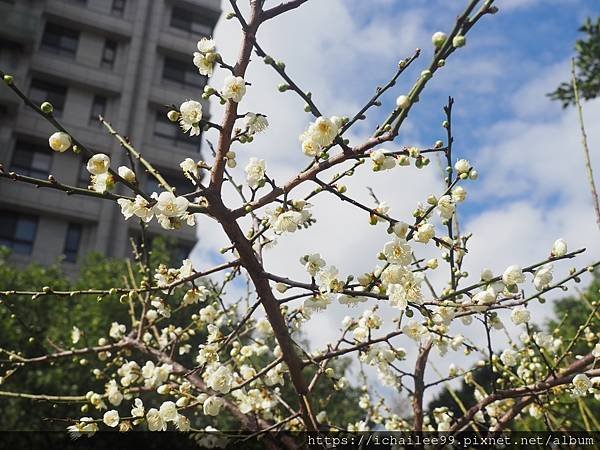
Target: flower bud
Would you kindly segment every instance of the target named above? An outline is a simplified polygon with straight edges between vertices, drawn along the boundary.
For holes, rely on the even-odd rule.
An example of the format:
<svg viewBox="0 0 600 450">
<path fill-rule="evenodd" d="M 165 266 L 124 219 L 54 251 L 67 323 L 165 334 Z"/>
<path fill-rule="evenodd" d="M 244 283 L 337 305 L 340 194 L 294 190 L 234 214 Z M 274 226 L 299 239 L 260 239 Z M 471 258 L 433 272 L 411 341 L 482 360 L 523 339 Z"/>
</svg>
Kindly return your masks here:
<svg viewBox="0 0 600 450">
<path fill-rule="evenodd" d="M 43 102 L 41 105 L 40 109 L 46 114 L 51 114 L 53 111 L 53 105 L 49 102 Z"/>
<path fill-rule="evenodd" d="M 125 180 L 130 183 L 134 183 L 136 180 L 135 173 L 129 168 L 125 166 L 121 166 L 118 168 L 118 172 L 119 176 Z"/>
<path fill-rule="evenodd" d="M 447 38 L 447 36 L 444 32 L 438 31 L 432 35 L 432 42 L 435 48 L 438 49 L 443 46 Z"/>
<path fill-rule="evenodd" d="M 180 113 L 178 111 L 174 110 L 170 110 L 167 114 L 168 119 L 172 122 L 176 122 L 178 121 L 180 117 Z"/>
<path fill-rule="evenodd" d="M 462 47 L 466 45 L 466 37 L 462 35 L 458 35 L 454 37 L 452 42 L 453 46 L 453 47 L 458 48 Z"/>
<path fill-rule="evenodd" d="M 70 148 L 72 144 L 70 136 L 66 133 L 58 131 L 51 135 L 49 139 L 49 145 L 52 150 L 59 152 L 64 152 Z"/>
<path fill-rule="evenodd" d="M 396 100 L 396 104 L 398 108 L 405 109 L 410 105 L 410 101 L 408 97 L 409 96 L 403 95 L 399 95 Z"/>
<path fill-rule="evenodd" d="M 567 243 L 564 239 L 560 238 L 555 241 L 552 247 L 551 256 L 556 258 L 565 256 L 567 254 L 568 250 Z"/>
<path fill-rule="evenodd" d="M 13 76 L 11 75 L 5 74 L 3 78 L 4 82 L 8 85 L 12 85 L 13 81 Z"/>
</svg>

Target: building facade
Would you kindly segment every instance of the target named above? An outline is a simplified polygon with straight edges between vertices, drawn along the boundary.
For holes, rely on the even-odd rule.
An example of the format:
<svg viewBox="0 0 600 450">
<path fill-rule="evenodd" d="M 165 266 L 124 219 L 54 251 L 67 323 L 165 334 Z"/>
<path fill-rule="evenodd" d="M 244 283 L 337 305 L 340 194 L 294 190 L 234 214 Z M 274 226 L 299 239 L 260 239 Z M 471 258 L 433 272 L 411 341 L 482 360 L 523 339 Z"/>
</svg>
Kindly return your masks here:
<svg viewBox="0 0 600 450">
<path fill-rule="evenodd" d="M 56 116 L 73 135 L 94 152 L 110 154 L 112 168 L 129 164 L 125 152 L 97 121 L 98 114 L 102 115 L 158 168 L 180 194 L 192 191 L 192 187 L 183 176 L 178 164 L 187 157 L 200 160 L 201 137 L 189 138 L 165 117 L 169 107 L 190 98 L 199 99 L 206 81 L 191 62 L 195 44 L 202 36 L 210 36 L 220 15 L 220 0 L 0 0 L 0 69 L 14 76 L 15 82 L 37 103 L 51 101 Z M 48 265 L 63 257 L 67 268 L 73 268 L 91 250 L 115 257 L 123 257 L 131 253 L 130 238 L 139 239 L 139 224 L 134 220 L 124 221 L 117 204 L 98 199 L 74 196 L 67 197 L 65 193 L 0 178 L 0 244 L 12 248 L 12 258 L 16 263 L 34 261 Z M 49 150 L 47 139 L 54 129 L 48 122 L 21 103 L 17 96 L 6 87 L 0 86 L 0 161 L 6 170 L 45 179 L 50 173 L 61 183 L 82 187 L 89 185 L 89 175 L 85 169 L 85 160 L 71 152 L 60 154 Z M 167 234 L 176 239 L 174 253 L 181 258 L 190 252 L 196 241 L 195 228 L 187 227 Z M 149 192 L 159 190 L 154 180 L 140 169 L 140 184 Z M 149 228 L 150 237 L 164 233 L 154 221 Z"/>
</svg>

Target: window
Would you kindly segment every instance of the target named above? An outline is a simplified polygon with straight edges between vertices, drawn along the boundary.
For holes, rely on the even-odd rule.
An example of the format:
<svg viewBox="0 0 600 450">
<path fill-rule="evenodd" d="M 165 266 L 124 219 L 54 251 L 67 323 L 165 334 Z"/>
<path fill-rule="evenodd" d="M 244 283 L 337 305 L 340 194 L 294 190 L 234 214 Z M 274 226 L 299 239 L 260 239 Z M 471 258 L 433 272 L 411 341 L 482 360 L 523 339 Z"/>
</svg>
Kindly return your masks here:
<svg viewBox="0 0 600 450">
<path fill-rule="evenodd" d="M 194 191 L 195 188 L 188 179 L 182 177 L 174 176 L 164 171 L 159 168 L 158 170 L 170 186 L 174 188 L 177 195 L 187 194 Z M 148 174 L 146 180 L 144 188 L 145 191 L 150 193 L 155 192 L 159 193 L 165 190 L 154 177 Z"/>
<path fill-rule="evenodd" d="M 37 230 L 38 219 L 36 216 L 20 214 L 10 211 L 0 211 L 0 244 L 8 247 L 18 254 L 31 255 Z"/>
<path fill-rule="evenodd" d="M 111 12 L 116 15 L 123 16 L 125 10 L 126 4 L 126 0 L 113 0 L 112 5 Z"/>
<path fill-rule="evenodd" d="M 47 178 L 49 174 L 53 156 L 51 150 L 46 146 L 33 144 L 23 141 L 17 141 L 12 158 L 10 169 L 22 175 L 38 178 Z"/>
<path fill-rule="evenodd" d="M 64 108 L 66 97 L 67 89 L 65 86 L 44 81 L 40 79 L 34 78 L 31 83 L 30 88 L 29 96 L 32 101 L 38 105 L 39 105 L 46 101 L 50 102 L 54 108 L 53 112 L 55 116 L 60 116 Z"/>
<path fill-rule="evenodd" d="M 155 121 L 154 136 L 164 139 L 169 140 L 172 145 L 184 147 L 200 152 L 201 140 L 201 135 L 192 137 L 187 134 L 185 134 L 177 124 L 170 122 L 165 113 L 157 110 Z"/>
<path fill-rule="evenodd" d="M 197 9 L 193 11 L 179 7 L 172 7 L 170 26 L 177 29 L 191 33 L 198 34 L 203 34 L 212 28 L 216 19 L 213 21 L 206 12 L 202 12 Z"/>
<path fill-rule="evenodd" d="M 74 30 L 69 29 L 53 23 L 47 22 L 45 26 L 44 32 L 41 43 L 41 47 L 43 50 L 66 56 L 74 57 L 77 50 L 79 36 L 79 32 Z"/>
<path fill-rule="evenodd" d="M 83 228 L 81 224 L 73 223 L 69 223 L 67 229 L 63 253 L 66 261 L 74 263 L 77 261 L 77 257 L 81 239 Z"/>
<path fill-rule="evenodd" d="M 169 57 L 165 57 L 164 59 L 162 76 L 163 80 L 166 80 L 178 83 L 183 87 L 195 87 L 203 89 L 207 81 L 207 77 L 201 75 L 193 64 Z"/>
<path fill-rule="evenodd" d="M 100 115 L 105 116 L 107 103 L 107 98 L 101 95 L 95 95 L 92 104 L 90 116 L 89 121 L 90 125 L 102 126 L 98 118 Z"/>
<path fill-rule="evenodd" d="M 113 68 L 116 57 L 117 49 L 117 44 L 114 40 L 107 39 L 105 42 L 102 54 L 101 63 L 101 67 L 111 69 Z"/>
</svg>

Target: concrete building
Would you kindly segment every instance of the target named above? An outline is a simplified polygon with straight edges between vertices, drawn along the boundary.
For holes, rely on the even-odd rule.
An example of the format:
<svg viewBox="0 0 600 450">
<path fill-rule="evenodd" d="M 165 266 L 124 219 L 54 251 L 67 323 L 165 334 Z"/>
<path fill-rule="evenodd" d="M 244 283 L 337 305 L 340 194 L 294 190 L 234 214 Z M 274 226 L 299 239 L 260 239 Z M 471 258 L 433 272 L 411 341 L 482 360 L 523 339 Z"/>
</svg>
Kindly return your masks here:
<svg viewBox="0 0 600 450">
<path fill-rule="evenodd" d="M 192 64 L 192 54 L 200 37 L 211 35 L 220 14 L 220 0 L 0 0 L 0 68 L 11 75 L 37 104 L 47 100 L 53 103 L 55 114 L 68 130 L 93 151 L 110 154 L 113 168 L 129 164 L 124 151 L 96 120 L 101 113 L 149 159 L 181 193 L 191 192 L 191 186 L 183 177 L 178 163 L 187 157 L 200 159 L 201 138 L 188 138 L 165 117 L 169 106 L 191 98 L 199 99 L 206 81 Z M 13 248 L 14 262 L 35 261 L 49 265 L 62 255 L 73 270 L 86 252 L 97 251 L 116 258 L 131 254 L 130 239 L 139 237 L 139 224 L 133 219 L 125 222 L 116 203 L 81 197 L 0 179 L 0 244 Z M 45 179 L 50 174 L 63 183 L 86 188 L 89 178 L 81 158 L 71 152 L 59 154 L 49 150 L 47 140 L 53 129 L 49 123 L 21 103 L 16 95 L 4 86 L 0 86 L 0 161 L 8 170 Z M 175 252 L 181 259 L 191 250 L 196 241 L 195 228 L 188 227 L 167 234 L 176 238 Z M 140 182 L 150 192 L 157 189 L 154 180 L 145 176 Z M 158 224 L 152 222 L 149 231 L 153 236 L 164 232 Z"/>
</svg>

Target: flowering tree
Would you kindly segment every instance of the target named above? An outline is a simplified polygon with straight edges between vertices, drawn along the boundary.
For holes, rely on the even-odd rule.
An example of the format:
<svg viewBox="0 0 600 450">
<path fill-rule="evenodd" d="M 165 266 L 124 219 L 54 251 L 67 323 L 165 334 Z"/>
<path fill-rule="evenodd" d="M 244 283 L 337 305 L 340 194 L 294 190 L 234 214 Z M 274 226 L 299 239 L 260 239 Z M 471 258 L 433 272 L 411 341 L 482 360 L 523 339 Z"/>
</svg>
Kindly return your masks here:
<svg viewBox="0 0 600 450">
<path fill-rule="evenodd" d="M 469 426 L 503 430 L 523 411 L 539 408 L 543 414 L 547 394 L 566 391 L 581 398 L 594 391 L 593 377 L 600 374 L 593 364 L 600 353 L 597 333 L 579 334 L 566 341 L 533 330 L 528 305 L 594 269 L 600 262 L 554 279 L 554 264 L 574 257 L 585 250 L 568 251 L 565 240 L 556 240 L 547 259 L 525 266 L 511 265 L 500 276 L 484 269 L 478 282 L 468 285 L 463 267 L 470 236 L 459 234 L 455 207 L 466 199 L 466 185 L 477 180 L 477 170 L 453 153 L 452 117 L 453 99 L 444 107 L 446 136 L 429 148 L 405 147 L 388 151 L 381 146 L 392 145 L 423 90 L 449 57 L 466 44 L 466 35 L 482 18 L 497 11 L 492 0 L 471 0 L 449 33 L 436 32 L 431 39 L 436 51 L 408 93 L 399 96 L 387 119 L 364 142 L 352 143 L 345 137 L 349 129 L 380 103 L 406 69 L 419 59 L 420 50 L 400 62 L 393 76 L 352 117 L 327 117 L 317 108 L 316 100 L 293 81 L 284 64 L 270 57 L 256 37 L 260 25 L 300 6 L 308 0 L 291 0 L 265 10 L 262 0 L 250 0 L 250 16 L 244 16 L 234 0 L 230 17 L 238 20 L 244 33 L 237 62 L 225 63 L 211 39 L 202 38 L 192 59 L 202 75 L 211 75 L 216 68 L 230 72 L 222 88 L 205 87 L 203 99 L 217 98 L 225 110 L 220 124 L 206 120 L 199 101 L 189 100 L 168 112 L 169 120 L 179 123 L 183 132 L 197 137 L 202 129 L 214 129 L 219 133 L 212 158 L 198 162 L 188 158 L 180 164 L 194 191 L 180 196 L 145 157 L 104 118 L 99 118 L 130 158 L 130 167 L 112 167 L 110 157 L 84 146 L 53 116 L 51 103 L 37 105 L 30 101 L 10 75 L 2 73 L 6 85 L 58 130 L 48 140 L 53 151 L 85 153 L 92 183 L 88 190 L 66 185 L 51 175 L 47 181 L 1 170 L 2 178 L 118 203 L 125 220 L 134 218 L 140 222 L 143 243 L 134 247 L 136 269 L 124 277 L 127 281 L 107 289 L 59 290 L 47 285 L 39 290 L 1 292 L 5 298 L 24 294 L 40 302 L 47 296 L 103 298 L 118 295 L 129 315 L 130 324 L 113 322 L 106 335 L 93 345 L 81 345 L 85 322 L 71 330 L 73 349 L 58 348 L 44 355 L 29 355 L 19 349 L 3 349 L 3 382 L 9 387 L 11 378 L 30 368 L 60 360 L 86 356 L 92 375 L 103 382 L 105 390 L 63 400 L 81 401 L 89 415 L 68 421 L 68 429 L 75 435 L 90 435 L 100 429 L 132 429 L 198 431 L 197 418 L 232 417 L 238 428 L 264 438 L 270 448 L 296 447 L 292 435 L 268 433 L 281 430 L 338 430 L 363 431 L 381 424 L 390 430 L 432 430 L 458 432 Z M 307 232 L 315 220 L 309 207 L 326 192 L 353 206 L 375 226 L 386 226 L 391 240 L 373 253 L 382 262 L 365 275 L 340 274 L 321 254 L 297 254 L 306 271 L 305 281 L 266 271 L 262 256 L 274 239 L 288 239 L 290 234 Z M 274 182 L 263 159 L 249 158 L 245 184 L 238 184 L 229 169 L 236 166 L 235 146 L 251 143 L 257 134 L 267 131 L 269 121 L 259 112 L 239 113 L 248 84 L 244 77 L 253 51 L 284 79 L 278 90 L 297 93 L 315 119 L 300 136 L 299 150 L 307 156 L 307 165 L 284 184 Z M 411 165 L 425 169 L 431 154 L 440 155 L 445 165 L 445 190 L 428 196 L 426 204 L 418 204 L 409 222 L 393 217 L 385 200 L 372 207 L 353 199 L 341 183 L 359 170 L 388 171 Z M 232 244 L 222 252 L 229 260 L 214 267 L 195 266 L 188 259 L 180 266 L 151 268 L 145 234 L 146 224 L 156 219 L 165 230 L 194 225 L 198 213 L 219 223 Z M 349 381 L 335 373 L 337 359 L 350 356 L 365 366 L 375 367 L 382 382 L 410 396 L 410 406 L 403 417 L 367 388 L 357 407 L 365 409 L 365 420 L 355 423 L 333 423 L 315 397 L 315 386 L 324 380 L 332 390 L 344 390 Z M 494 375 L 487 386 L 477 385 L 478 403 L 457 417 L 446 408 L 425 411 L 424 392 L 457 378 L 472 382 L 472 370 L 451 369 L 433 380 L 429 362 L 432 349 L 444 356 L 448 351 L 481 354 L 481 361 Z M 317 348 L 309 350 L 298 341 L 304 323 L 314 314 L 319 314 L 334 302 L 362 308 L 343 321 L 337 343 L 313 343 Z M 492 342 L 494 331 L 503 328 L 502 313 L 525 332 L 523 338 L 498 355 Z M 249 294 L 239 301 L 225 298 L 225 288 L 239 278 L 248 280 Z M 481 342 L 472 342 L 455 330 L 459 324 L 480 324 L 485 333 Z M 154 176 L 164 191 L 145 193 L 137 182 L 140 169 Z M 448 282 L 440 291 L 429 279 L 430 272 L 441 269 L 447 267 Z M 225 184 L 231 184 L 240 196 L 238 204 L 225 204 L 222 193 Z M 416 253 L 424 246 L 434 246 L 441 259 L 421 260 Z M 397 346 L 395 339 L 403 335 L 416 342 L 414 355 Z M 396 314 L 384 321 L 377 305 L 391 305 Z M 588 354 L 574 356 L 570 349 L 583 339 Z M 307 196 L 295 197 L 298 186 L 315 186 Z M 291 385 L 294 398 L 283 398 L 282 389 Z M 588 318 L 588 325 L 597 315 L 597 303 Z M 219 283 L 210 278 L 219 272 L 225 274 Z M 183 362 L 190 353 L 195 359 L 193 366 Z M 256 319 L 261 309 L 266 317 Z"/>
</svg>

